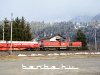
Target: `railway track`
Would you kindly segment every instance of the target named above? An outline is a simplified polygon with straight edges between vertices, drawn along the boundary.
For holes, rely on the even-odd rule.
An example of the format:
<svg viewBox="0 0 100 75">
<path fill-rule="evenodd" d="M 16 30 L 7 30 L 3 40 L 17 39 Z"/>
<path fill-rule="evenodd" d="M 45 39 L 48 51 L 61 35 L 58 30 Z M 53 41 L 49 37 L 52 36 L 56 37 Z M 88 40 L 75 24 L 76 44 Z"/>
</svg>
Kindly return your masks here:
<svg viewBox="0 0 100 75">
<path fill-rule="evenodd" d="M 93 52 L 97 52 L 95 51 L 12 51 L 12 55 L 16 55 L 23 54 L 27 55 L 36 54 L 43 54 L 44 55 L 56 53 L 58 54 L 63 53 L 73 53 L 82 52 L 86 52 L 90 53 Z M 8 56 L 9 55 L 9 51 L 0 51 L 0 56 Z"/>
</svg>

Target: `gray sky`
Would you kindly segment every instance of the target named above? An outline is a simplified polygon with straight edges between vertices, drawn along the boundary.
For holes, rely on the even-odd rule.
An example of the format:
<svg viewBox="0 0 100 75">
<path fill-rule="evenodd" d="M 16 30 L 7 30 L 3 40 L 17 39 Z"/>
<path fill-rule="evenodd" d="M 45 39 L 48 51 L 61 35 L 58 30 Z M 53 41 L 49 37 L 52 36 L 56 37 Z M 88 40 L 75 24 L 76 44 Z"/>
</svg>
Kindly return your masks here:
<svg viewBox="0 0 100 75">
<path fill-rule="evenodd" d="M 10 15 L 12 11 L 14 16 L 14 18 L 18 16 L 19 17 L 24 16 L 27 21 L 43 21 L 43 20 L 47 22 L 62 21 L 66 21 L 76 16 L 80 16 L 89 15 L 89 16 L 99 14 L 100 12 L 100 0 L 0 0 L 0 20 L 3 20 L 6 16 L 9 20 L 10 19 Z"/>
</svg>

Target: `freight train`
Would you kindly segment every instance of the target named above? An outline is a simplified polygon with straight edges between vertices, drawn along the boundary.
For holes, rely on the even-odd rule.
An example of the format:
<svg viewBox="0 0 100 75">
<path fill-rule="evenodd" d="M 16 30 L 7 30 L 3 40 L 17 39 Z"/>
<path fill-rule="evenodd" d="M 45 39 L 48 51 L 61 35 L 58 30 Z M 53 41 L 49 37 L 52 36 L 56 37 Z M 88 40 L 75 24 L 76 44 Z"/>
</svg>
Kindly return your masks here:
<svg viewBox="0 0 100 75">
<path fill-rule="evenodd" d="M 11 45 L 11 41 L 0 41 L 0 51 L 14 50 L 58 50 L 72 48 L 77 48 L 82 47 L 82 42 L 74 42 L 60 41 L 53 41 L 44 40 L 40 41 L 36 42 L 38 41 L 12 41 L 12 47 Z"/>
</svg>

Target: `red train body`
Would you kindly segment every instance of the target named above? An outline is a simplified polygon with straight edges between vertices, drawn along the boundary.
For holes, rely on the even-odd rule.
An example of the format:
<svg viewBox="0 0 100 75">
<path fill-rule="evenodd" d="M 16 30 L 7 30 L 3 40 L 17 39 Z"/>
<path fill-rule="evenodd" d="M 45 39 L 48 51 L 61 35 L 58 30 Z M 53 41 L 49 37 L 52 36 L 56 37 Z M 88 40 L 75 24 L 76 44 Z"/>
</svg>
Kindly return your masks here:
<svg viewBox="0 0 100 75">
<path fill-rule="evenodd" d="M 12 41 L 12 50 L 23 50 L 33 48 L 34 49 L 35 48 L 39 48 L 39 46 L 38 42 L 24 41 Z M 0 50 L 11 50 L 10 45 L 11 47 L 11 42 L 9 41 L 5 42 L 7 41 L 0 41 Z"/>
<path fill-rule="evenodd" d="M 42 43 L 42 46 L 45 47 L 59 47 L 60 46 L 60 42 L 58 41 L 45 41 L 45 39 Z"/>
<path fill-rule="evenodd" d="M 42 49 L 49 48 L 62 48 L 75 47 L 81 47 L 82 46 L 82 42 L 67 42 L 55 41 L 51 41 L 43 40 L 42 42 L 30 41 L 12 41 L 12 48 L 10 48 L 11 44 L 11 42 L 9 41 L 0 41 L 0 50 L 12 50 L 10 49 L 14 50 L 21 50 L 34 49 L 39 49 L 40 50 L 42 46 Z"/>
<path fill-rule="evenodd" d="M 70 42 L 64 41 L 66 42 L 56 41 L 50 41 L 44 40 L 42 43 L 42 45 L 45 49 L 45 47 L 48 48 L 46 47 L 51 48 L 63 48 L 76 47 L 81 47 L 82 46 L 82 42 Z"/>
<path fill-rule="evenodd" d="M 72 46 L 75 47 L 81 47 L 82 46 L 82 42 L 72 42 Z"/>
</svg>

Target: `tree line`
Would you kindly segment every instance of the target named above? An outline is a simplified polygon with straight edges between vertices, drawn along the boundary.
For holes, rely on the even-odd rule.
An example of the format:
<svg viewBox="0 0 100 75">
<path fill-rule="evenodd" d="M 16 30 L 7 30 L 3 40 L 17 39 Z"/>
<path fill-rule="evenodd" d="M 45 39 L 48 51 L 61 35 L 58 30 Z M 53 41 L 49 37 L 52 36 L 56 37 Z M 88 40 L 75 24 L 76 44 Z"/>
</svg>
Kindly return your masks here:
<svg viewBox="0 0 100 75">
<path fill-rule="evenodd" d="M 32 40 L 32 33 L 30 28 L 30 24 L 29 23 L 25 21 L 24 17 L 23 16 L 20 20 L 18 17 L 16 18 L 12 21 L 12 40 L 15 41 L 28 41 Z M 4 39 L 5 41 L 9 41 L 10 40 L 11 32 L 11 21 L 10 21 L 6 18 L 5 18 L 3 23 L 4 24 L 0 25 L 0 34 L 1 32 L 0 36 L 0 40 L 3 40 L 3 26 L 4 28 Z"/>
</svg>

